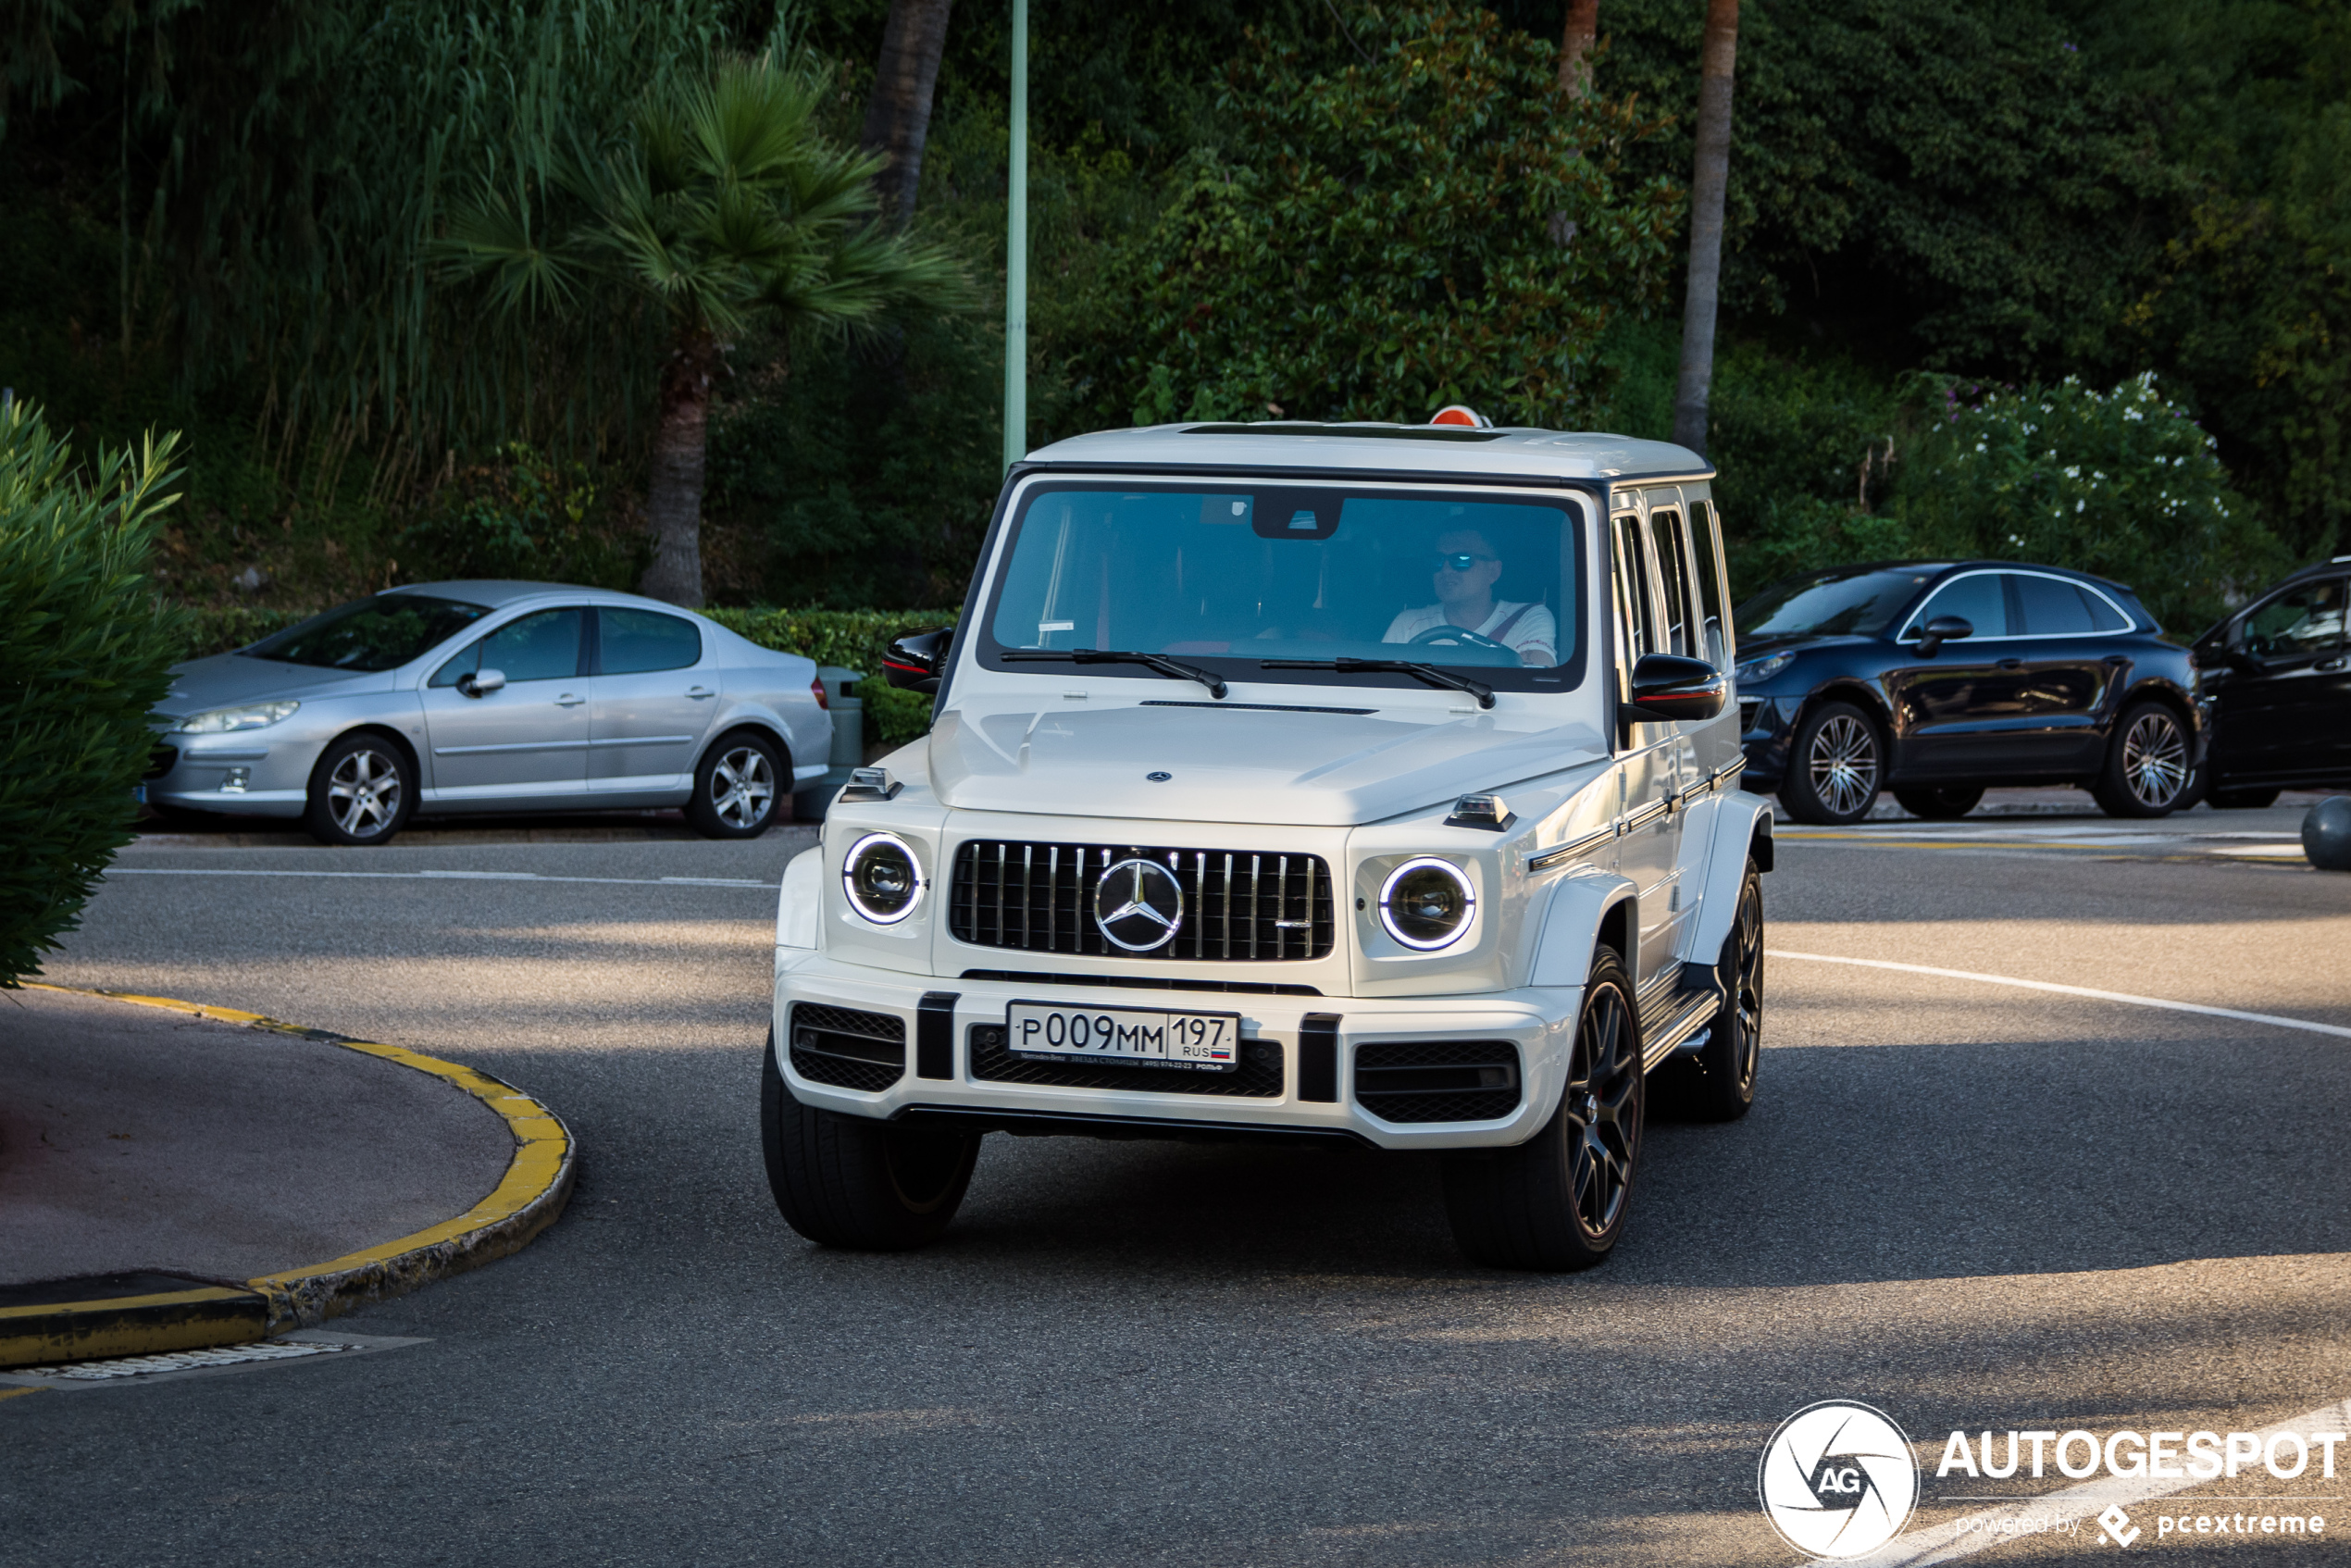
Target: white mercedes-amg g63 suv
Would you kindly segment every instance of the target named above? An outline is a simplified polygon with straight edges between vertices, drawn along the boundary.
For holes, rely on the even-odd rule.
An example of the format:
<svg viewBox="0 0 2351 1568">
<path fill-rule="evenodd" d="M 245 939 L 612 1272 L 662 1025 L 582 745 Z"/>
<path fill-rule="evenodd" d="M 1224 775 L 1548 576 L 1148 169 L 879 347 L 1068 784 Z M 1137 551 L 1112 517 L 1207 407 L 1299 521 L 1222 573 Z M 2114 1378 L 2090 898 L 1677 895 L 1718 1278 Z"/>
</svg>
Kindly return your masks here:
<svg viewBox="0 0 2351 1568">
<path fill-rule="evenodd" d="M 848 1248 L 905 1248 L 939 1236 L 964 1196 L 984 1133 L 1327 1139 L 1445 1151 L 1448 1212 L 1463 1251 L 1486 1265 L 1568 1270 L 1601 1262 L 1623 1233 L 1653 1103 L 1701 1119 L 1736 1118 L 1754 1095 L 1761 1003 L 1761 873 L 1773 865 L 1769 807 L 1736 788 L 1742 757 L 1722 544 L 1705 463 L 1682 447 L 1615 437 L 1474 425 L 1182 425 L 1085 436 L 1043 448 L 1010 472 L 960 621 L 892 646 L 889 678 L 937 695 L 931 732 L 856 776 L 782 881 L 763 1111 L 767 1167 L 782 1214 L 806 1238 Z"/>
</svg>

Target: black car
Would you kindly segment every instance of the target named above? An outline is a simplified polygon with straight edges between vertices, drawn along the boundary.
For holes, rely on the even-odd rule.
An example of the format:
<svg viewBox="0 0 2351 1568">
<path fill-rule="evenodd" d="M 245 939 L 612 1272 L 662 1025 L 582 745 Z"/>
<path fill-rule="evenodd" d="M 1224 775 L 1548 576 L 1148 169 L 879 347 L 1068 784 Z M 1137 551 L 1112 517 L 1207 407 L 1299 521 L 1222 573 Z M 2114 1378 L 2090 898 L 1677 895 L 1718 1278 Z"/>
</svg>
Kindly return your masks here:
<svg viewBox="0 0 2351 1568">
<path fill-rule="evenodd" d="M 2215 807 L 2257 807 L 2270 804 L 2285 787 L 2351 787 L 2351 652 L 2345 645 L 2346 579 L 2351 579 L 2351 556 L 2299 571 L 2199 638 L 2193 650 L 2199 668 L 2201 716 L 2208 738 L 2204 795 Z"/>
<path fill-rule="evenodd" d="M 1972 809 L 1987 787 L 2070 783 L 2085 786 L 2110 815 L 2159 817 L 2189 803 L 2201 737 L 2195 666 L 2188 650 L 2171 643 L 2128 587 L 2049 566 L 1981 561 L 1874 563 L 1784 579 L 1737 608 L 1740 662 L 1735 671 L 1747 763 L 1745 788 L 1776 792 L 1797 821 L 1837 826 L 1862 820 L 1885 787 L 1914 815 L 1952 819 Z"/>
</svg>

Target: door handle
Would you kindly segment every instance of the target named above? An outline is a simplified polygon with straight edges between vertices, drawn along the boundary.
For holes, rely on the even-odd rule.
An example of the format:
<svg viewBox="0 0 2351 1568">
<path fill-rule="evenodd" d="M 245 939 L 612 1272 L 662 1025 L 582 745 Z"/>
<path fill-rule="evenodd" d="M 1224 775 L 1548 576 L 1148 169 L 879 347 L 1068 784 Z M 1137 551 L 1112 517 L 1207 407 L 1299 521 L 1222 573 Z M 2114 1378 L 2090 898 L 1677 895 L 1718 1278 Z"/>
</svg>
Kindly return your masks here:
<svg viewBox="0 0 2351 1568">
<path fill-rule="evenodd" d="M 2121 668 L 2130 664 L 2131 660 L 2127 655 L 2120 654 L 2110 654 L 2104 657 L 2102 663 L 2110 667 Z"/>
<path fill-rule="evenodd" d="M 1997 667 L 2002 670 L 2010 671 L 2020 669 L 2023 664 L 2020 658 L 2002 658 L 1997 663 Z"/>
<path fill-rule="evenodd" d="M 2341 671 L 2346 667 L 2346 663 L 2351 663 L 2345 656 L 2339 655 L 2318 664 L 2313 667 L 2316 671 L 2323 673 L 2332 673 Z"/>
<path fill-rule="evenodd" d="M 697 685 L 688 689 L 686 694 L 689 698 L 698 700 L 708 698 L 716 695 L 715 691 L 703 686 Z"/>
<path fill-rule="evenodd" d="M 578 705 L 587 701 L 584 697 L 569 693 L 565 693 L 558 696 L 554 701 L 555 705 L 566 707 Z"/>
</svg>

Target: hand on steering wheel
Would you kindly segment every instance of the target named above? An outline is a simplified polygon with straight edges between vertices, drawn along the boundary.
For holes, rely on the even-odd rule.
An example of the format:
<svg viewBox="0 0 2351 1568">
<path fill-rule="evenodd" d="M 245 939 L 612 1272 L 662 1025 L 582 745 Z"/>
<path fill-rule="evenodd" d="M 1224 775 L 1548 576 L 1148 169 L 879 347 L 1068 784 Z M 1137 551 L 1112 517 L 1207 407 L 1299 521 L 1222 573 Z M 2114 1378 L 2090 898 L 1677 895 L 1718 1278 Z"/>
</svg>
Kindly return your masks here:
<svg viewBox="0 0 2351 1568">
<path fill-rule="evenodd" d="M 1453 626 L 1449 623 L 1427 628 L 1408 640 L 1410 645 L 1441 645 L 1482 649 L 1508 653 L 1515 660 L 1516 652 L 1504 643 L 1473 630 Z"/>
</svg>

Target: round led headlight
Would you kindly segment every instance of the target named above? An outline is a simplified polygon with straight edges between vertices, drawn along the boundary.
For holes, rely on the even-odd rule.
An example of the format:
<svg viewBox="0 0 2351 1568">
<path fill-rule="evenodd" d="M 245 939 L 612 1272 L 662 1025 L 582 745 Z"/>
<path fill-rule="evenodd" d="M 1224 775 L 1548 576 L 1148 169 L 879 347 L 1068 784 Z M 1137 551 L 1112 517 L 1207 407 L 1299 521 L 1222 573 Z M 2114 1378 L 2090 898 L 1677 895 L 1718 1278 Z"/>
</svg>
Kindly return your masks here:
<svg viewBox="0 0 2351 1568">
<path fill-rule="evenodd" d="M 876 924 L 891 925 L 905 919 L 917 906 L 925 885 L 914 852 L 903 840 L 889 833 L 874 833 L 858 840 L 850 849 L 843 864 L 843 883 L 850 904 L 864 917 Z"/>
<path fill-rule="evenodd" d="M 1389 875 L 1380 892 L 1379 912 L 1382 925 L 1392 937 L 1408 947 L 1424 951 L 1444 948 L 1459 940 L 1469 928 L 1475 907 L 1474 892 L 1465 873 L 1452 863 L 1431 856 L 1407 861 Z"/>
</svg>

